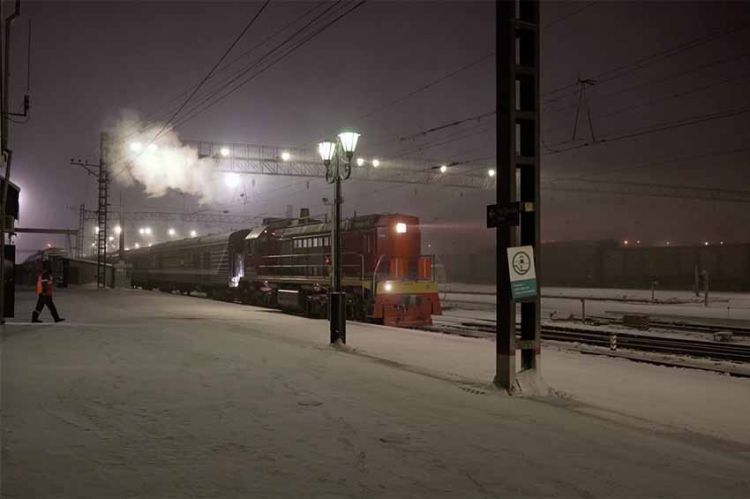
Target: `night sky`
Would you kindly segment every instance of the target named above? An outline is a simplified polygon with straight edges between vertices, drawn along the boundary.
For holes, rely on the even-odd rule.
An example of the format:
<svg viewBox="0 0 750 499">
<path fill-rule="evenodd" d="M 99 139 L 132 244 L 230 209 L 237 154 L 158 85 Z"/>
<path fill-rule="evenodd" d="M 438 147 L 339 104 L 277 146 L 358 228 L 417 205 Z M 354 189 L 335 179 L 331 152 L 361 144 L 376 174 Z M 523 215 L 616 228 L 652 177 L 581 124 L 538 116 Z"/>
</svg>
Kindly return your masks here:
<svg viewBox="0 0 750 499">
<path fill-rule="evenodd" d="M 750 112 L 568 151 L 563 149 L 585 143 L 591 131 L 581 119 L 576 144 L 570 143 L 578 96 L 576 78 L 600 80 L 587 89 L 595 135 L 600 139 L 687 118 L 750 107 L 750 3 L 690 2 L 544 2 L 542 8 L 543 178 L 590 178 L 745 190 L 750 183 L 748 168 Z M 442 161 L 477 160 L 471 168 L 480 169 L 494 165 L 496 124 L 493 116 L 404 143 L 400 137 L 496 109 L 495 44 L 495 7 L 493 2 L 367 2 L 221 103 L 175 128 L 180 138 L 314 148 L 319 140 L 349 126 L 362 133 L 359 151 L 365 157 L 405 154 Z M 263 3 L 256 2 L 24 2 L 13 32 L 13 108 L 19 109 L 26 82 L 27 19 L 33 22 L 31 117 L 27 124 L 12 124 L 9 141 L 14 152 L 14 180 L 22 187 L 20 227 L 77 228 L 80 202 L 95 210 L 95 180 L 68 163 L 71 158 L 98 159 L 98 133 L 111 127 L 127 112 L 165 121 L 212 66 Z M 667 240 L 693 245 L 705 240 L 747 241 L 748 204 L 545 191 L 543 197 L 543 240 L 638 239 L 653 245 Z M 492 243 L 493 233 L 484 227 L 485 205 L 494 201 L 494 193 L 430 186 L 385 185 L 350 181 L 344 185 L 345 213 L 406 212 L 420 216 L 435 252 L 470 250 Z M 125 210 L 227 210 L 234 214 L 283 216 L 288 205 L 324 214 L 323 197 L 330 197 L 330 187 L 322 180 L 258 177 L 253 185 L 248 177 L 218 205 L 199 207 L 197 198 L 173 192 L 162 198 L 146 198 L 142 188 L 113 185 L 112 202 L 118 206 L 121 192 Z M 231 60 L 306 12 L 333 4 L 272 1 L 227 59 Z M 61 239 L 25 236 L 17 238 L 19 250 L 37 249 L 49 241 L 61 246 Z M 478 60 L 475 64 L 395 105 L 387 104 Z M 221 231 L 222 227 L 176 226 L 178 230 Z M 235 62 L 237 68 L 250 64 L 261 50 Z M 157 233 L 166 233 L 167 225 L 150 224 Z M 93 224 L 89 226 L 88 244 L 93 240 Z"/>
</svg>

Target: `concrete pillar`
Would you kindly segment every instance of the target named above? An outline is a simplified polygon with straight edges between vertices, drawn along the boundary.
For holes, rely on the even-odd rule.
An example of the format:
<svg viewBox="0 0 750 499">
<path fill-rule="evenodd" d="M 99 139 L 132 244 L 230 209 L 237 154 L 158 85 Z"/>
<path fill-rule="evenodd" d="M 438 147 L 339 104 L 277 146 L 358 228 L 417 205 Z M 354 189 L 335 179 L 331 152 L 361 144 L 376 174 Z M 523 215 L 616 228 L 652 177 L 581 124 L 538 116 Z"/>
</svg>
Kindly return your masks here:
<svg viewBox="0 0 750 499">
<path fill-rule="evenodd" d="M 131 287 L 131 282 L 130 277 L 128 271 L 128 265 L 123 261 L 119 261 L 113 265 L 114 271 L 114 280 L 113 287 L 127 288 Z"/>
</svg>

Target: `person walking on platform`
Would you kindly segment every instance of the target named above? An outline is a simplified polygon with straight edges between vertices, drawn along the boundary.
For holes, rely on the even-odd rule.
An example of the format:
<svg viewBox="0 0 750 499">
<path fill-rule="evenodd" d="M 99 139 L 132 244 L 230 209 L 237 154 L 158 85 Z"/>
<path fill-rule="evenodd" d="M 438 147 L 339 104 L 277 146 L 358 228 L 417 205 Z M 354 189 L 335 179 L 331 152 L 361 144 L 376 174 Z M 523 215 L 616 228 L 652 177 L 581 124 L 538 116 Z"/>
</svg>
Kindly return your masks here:
<svg viewBox="0 0 750 499">
<path fill-rule="evenodd" d="M 39 319 L 39 315 L 42 311 L 44 306 L 46 305 L 56 323 L 66 320 L 60 317 L 56 308 L 53 302 L 53 298 L 54 278 L 49 268 L 49 264 L 45 262 L 42 270 L 38 275 L 36 287 L 36 293 L 38 297 L 37 303 L 35 309 L 32 314 L 32 323 L 42 323 Z"/>
</svg>

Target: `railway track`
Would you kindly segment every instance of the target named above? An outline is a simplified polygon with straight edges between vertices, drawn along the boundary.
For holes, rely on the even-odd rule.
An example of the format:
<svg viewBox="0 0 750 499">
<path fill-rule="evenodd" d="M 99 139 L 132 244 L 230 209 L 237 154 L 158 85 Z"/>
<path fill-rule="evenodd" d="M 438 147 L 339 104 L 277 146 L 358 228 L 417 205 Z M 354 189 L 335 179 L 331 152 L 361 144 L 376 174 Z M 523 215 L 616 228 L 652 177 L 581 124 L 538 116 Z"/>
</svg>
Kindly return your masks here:
<svg viewBox="0 0 750 499">
<path fill-rule="evenodd" d="M 717 342 L 639 334 L 638 333 L 601 331 L 574 327 L 543 324 L 541 328 L 541 339 L 548 340 L 578 343 L 609 348 L 612 334 L 616 335 L 617 350 L 622 349 L 673 355 L 687 356 L 702 359 L 719 360 L 746 363 L 750 363 L 750 345 L 725 343 Z M 426 329 L 442 333 L 473 337 L 494 338 L 495 332 L 495 326 L 487 320 L 483 323 L 465 321 L 453 323 L 449 322 L 441 323 Z"/>
</svg>

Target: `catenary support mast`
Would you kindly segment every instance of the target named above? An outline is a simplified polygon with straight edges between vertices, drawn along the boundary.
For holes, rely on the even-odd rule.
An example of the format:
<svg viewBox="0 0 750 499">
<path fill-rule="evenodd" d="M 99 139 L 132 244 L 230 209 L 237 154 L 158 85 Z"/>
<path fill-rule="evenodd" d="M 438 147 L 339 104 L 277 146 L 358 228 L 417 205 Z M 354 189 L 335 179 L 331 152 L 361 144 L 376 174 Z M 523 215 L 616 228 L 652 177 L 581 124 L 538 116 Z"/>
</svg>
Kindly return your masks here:
<svg viewBox="0 0 750 499">
<path fill-rule="evenodd" d="M 501 223 L 496 229 L 497 299 L 496 385 L 510 392 L 535 392 L 542 389 L 540 374 L 540 301 L 538 289 L 534 300 L 521 302 L 520 341 L 516 339 L 516 305 L 512 297 L 507 259 L 507 248 L 520 245 L 533 245 L 537 267 L 537 283 L 540 278 L 540 256 L 538 251 L 539 231 L 539 33 L 539 2 L 534 0 L 497 1 L 498 29 L 497 33 L 498 55 L 498 134 L 497 147 L 498 171 L 496 189 L 498 207 L 521 203 L 519 227 Z M 521 351 L 519 370 L 516 365 L 516 349 Z"/>
</svg>

